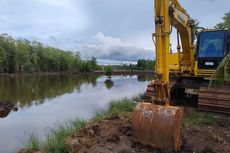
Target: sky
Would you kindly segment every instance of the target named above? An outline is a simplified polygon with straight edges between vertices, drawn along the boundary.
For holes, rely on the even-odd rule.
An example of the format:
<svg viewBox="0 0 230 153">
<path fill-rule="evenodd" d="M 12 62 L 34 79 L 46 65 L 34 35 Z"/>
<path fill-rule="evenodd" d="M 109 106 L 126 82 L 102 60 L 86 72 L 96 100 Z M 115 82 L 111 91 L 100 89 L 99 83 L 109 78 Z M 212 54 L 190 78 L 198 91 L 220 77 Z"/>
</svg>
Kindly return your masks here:
<svg viewBox="0 0 230 153">
<path fill-rule="evenodd" d="M 82 58 L 89 58 L 93 56 L 99 59 L 106 59 L 128 61 L 135 61 L 141 58 L 148 59 L 153 59 L 155 56 L 153 43 L 150 35 L 154 32 L 154 0 L 19 0 L 0 0 L 0 33 L 6 33 L 17 39 L 28 39 L 32 41 L 35 40 L 51 46 L 75 52 L 80 52 Z M 199 21 L 201 26 L 211 28 L 222 20 L 221 19 L 226 12 L 230 11 L 230 0 L 178 0 L 190 15 L 190 17 Z M 175 42 L 175 38 L 172 38 L 172 42 Z"/>
</svg>

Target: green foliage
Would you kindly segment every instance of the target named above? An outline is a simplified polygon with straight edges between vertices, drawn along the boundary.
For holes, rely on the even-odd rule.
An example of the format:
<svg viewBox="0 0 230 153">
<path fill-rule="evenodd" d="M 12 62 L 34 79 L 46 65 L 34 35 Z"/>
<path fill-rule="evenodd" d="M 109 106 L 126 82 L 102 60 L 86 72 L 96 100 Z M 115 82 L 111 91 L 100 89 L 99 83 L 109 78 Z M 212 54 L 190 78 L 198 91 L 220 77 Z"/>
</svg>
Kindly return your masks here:
<svg viewBox="0 0 230 153">
<path fill-rule="evenodd" d="M 118 100 L 115 100 L 111 101 L 107 112 L 106 115 L 107 117 L 112 118 L 119 115 L 120 114 L 124 113 L 131 112 L 134 110 L 134 103 L 132 103 L 132 101 L 126 98 Z"/>
<path fill-rule="evenodd" d="M 216 71 L 212 77 L 211 79 L 210 86 L 219 86 L 224 85 L 225 80 L 226 81 L 230 81 L 230 54 L 228 54 L 221 62 Z"/>
<path fill-rule="evenodd" d="M 65 142 L 65 139 L 73 133 L 78 131 L 86 125 L 86 123 L 84 120 L 80 120 L 76 119 L 78 120 L 72 121 L 64 125 L 60 125 L 56 128 L 55 129 L 51 129 L 50 133 L 47 134 L 45 142 L 42 143 L 37 137 L 32 134 L 28 137 L 27 143 L 25 145 L 25 149 L 40 150 L 44 151 L 42 152 L 53 153 L 60 153 L 67 152 L 67 146 Z"/>
<path fill-rule="evenodd" d="M 111 76 L 113 72 L 113 67 L 111 66 L 106 66 L 104 69 L 104 71 L 106 76 Z"/>
<path fill-rule="evenodd" d="M 192 113 L 185 117 L 184 121 L 184 125 L 187 126 L 191 126 L 206 125 L 210 125 L 215 124 L 216 120 L 216 118 L 214 118 L 214 116 L 208 113 L 203 114 L 196 112 L 192 112 Z"/>
<path fill-rule="evenodd" d="M 223 22 L 218 23 L 215 27 L 217 29 L 226 29 L 224 28 L 230 29 L 230 12 L 227 13 L 226 12 L 223 18 L 222 17 L 223 21 Z"/>
<path fill-rule="evenodd" d="M 138 60 L 137 65 L 138 70 L 154 70 L 155 64 L 155 62 L 150 60 L 145 60 L 141 59 L 143 60 Z"/>
<path fill-rule="evenodd" d="M 132 100 L 137 101 L 145 100 L 146 97 L 145 96 L 146 92 L 144 91 L 138 94 L 138 95 L 133 97 Z"/>
<path fill-rule="evenodd" d="M 34 135 L 34 133 L 31 133 L 28 138 L 28 140 L 26 144 L 24 144 L 24 146 L 27 150 L 28 149 L 38 150 L 40 147 L 41 142 L 40 142 L 39 138 Z"/>
<path fill-rule="evenodd" d="M 82 120 L 75 120 L 77 121 L 73 121 L 68 124 L 62 126 L 58 126 L 58 128 L 54 129 L 53 128 L 49 134 L 48 134 L 46 138 L 46 142 L 44 146 L 43 145 L 43 149 L 45 152 L 56 153 L 62 153 L 67 151 L 67 146 L 65 142 L 65 139 L 73 133 L 79 130 L 86 125 L 86 122 Z"/>
<path fill-rule="evenodd" d="M 141 59 L 139 60 L 138 60 L 137 64 L 131 64 L 127 65 L 129 64 L 124 64 L 120 66 L 116 66 L 117 69 L 130 70 L 155 70 L 155 61 L 151 60 L 147 60 Z"/>
<path fill-rule="evenodd" d="M 75 53 L 68 51 L 61 50 L 53 47 L 45 46 L 38 42 L 31 42 L 27 40 L 15 40 L 10 36 L 6 34 L 2 34 L 0 37 L 0 73 L 21 73 L 44 72 L 91 72 L 97 69 L 100 69 L 100 66 L 97 65 L 96 58 L 93 56 L 91 60 L 85 61 L 81 60 L 79 52 Z"/>
</svg>

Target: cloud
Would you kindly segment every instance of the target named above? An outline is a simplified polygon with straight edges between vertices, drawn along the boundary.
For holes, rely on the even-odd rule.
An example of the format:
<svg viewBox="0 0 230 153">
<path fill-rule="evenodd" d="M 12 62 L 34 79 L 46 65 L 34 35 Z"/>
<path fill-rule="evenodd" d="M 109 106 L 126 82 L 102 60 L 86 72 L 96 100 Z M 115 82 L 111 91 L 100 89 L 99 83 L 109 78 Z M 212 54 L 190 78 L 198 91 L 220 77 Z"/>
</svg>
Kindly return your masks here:
<svg viewBox="0 0 230 153">
<path fill-rule="evenodd" d="M 129 59 L 135 60 L 138 58 L 148 58 L 152 59 L 154 56 L 153 49 L 154 47 L 151 38 L 151 33 L 154 32 L 154 11 L 153 0 L 96 0 L 37 0 L 0 0 L 0 32 L 9 34 L 16 38 L 26 38 L 26 39 L 39 41 L 43 43 L 66 50 L 76 51 L 77 50 L 82 50 L 82 56 L 87 57 L 96 56 L 102 58 Z M 191 17 L 200 21 L 202 26 L 207 27 L 212 27 L 217 23 L 221 21 L 221 17 L 229 10 L 228 0 L 195 0 L 191 1 L 183 0 L 179 0 L 183 7 L 187 10 Z M 175 44 L 175 37 L 172 41 L 172 44 Z M 173 50 L 177 50 L 175 46 Z"/>
<path fill-rule="evenodd" d="M 89 58 L 93 56 L 94 56 L 101 59 L 105 59 L 122 60 L 126 60 L 135 61 L 139 59 L 152 59 L 154 58 L 154 54 L 153 50 L 146 49 L 141 47 L 138 47 L 134 45 L 130 45 L 129 43 L 124 42 L 120 39 L 118 38 L 114 38 L 110 36 L 106 36 L 101 32 L 99 32 L 91 38 L 91 42 L 89 43 L 84 43 L 80 44 L 78 48 L 81 53 L 82 57 Z"/>
<path fill-rule="evenodd" d="M 2 0 L 4 1 L 0 1 L 0 30 L 8 33 L 11 35 L 18 37 L 30 37 L 34 36 L 38 37 L 44 41 L 51 35 L 57 36 L 61 35 L 70 31 L 75 31 L 77 28 L 80 32 L 87 28 L 90 22 L 86 12 L 85 12 L 80 1 L 76 5 L 75 1 L 71 0 L 64 0 L 66 1 L 58 0 L 23 0 L 17 1 L 19 0 L 12 0 L 8 1 Z"/>
</svg>

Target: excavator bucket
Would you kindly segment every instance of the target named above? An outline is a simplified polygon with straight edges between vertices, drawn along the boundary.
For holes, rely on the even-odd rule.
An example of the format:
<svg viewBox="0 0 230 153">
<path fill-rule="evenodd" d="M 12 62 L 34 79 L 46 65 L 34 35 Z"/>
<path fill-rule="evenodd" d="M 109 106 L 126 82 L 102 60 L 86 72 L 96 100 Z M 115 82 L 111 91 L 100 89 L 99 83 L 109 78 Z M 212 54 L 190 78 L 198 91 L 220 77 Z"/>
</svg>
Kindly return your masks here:
<svg viewBox="0 0 230 153">
<path fill-rule="evenodd" d="M 139 142 L 145 145 L 151 145 L 152 147 L 163 148 L 167 150 L 180 150 L 181 144 L 181 128 L 183 116 L 183 112 L 184 112 L 183 108 L 170 106 L 164 106 L 152 104 L 152 103 L 151 103 L 142 102 L 138 103 L 134 111 L 132 120 L 133 132 L 135 138 L 137 142 Z"/>
</svg>

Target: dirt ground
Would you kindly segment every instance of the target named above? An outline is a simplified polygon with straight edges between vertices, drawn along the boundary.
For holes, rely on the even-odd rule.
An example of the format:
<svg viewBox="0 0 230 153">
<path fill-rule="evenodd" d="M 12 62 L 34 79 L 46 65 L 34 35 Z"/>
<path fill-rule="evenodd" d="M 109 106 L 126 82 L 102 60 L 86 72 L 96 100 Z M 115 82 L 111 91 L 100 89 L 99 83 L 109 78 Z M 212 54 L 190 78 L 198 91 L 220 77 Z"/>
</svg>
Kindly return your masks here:
<svg viewBox="0 0 230 153">
<path fill-rule="evenodd" d="M 111 119 L 104 119 L 98 122 L 88 126 L 83 129 L 79 132 L 74 134 L 70 137 L 66 139 L 66 143 L 68 144 L 69 148 L 69 152 L 73 153 L 77 152 L 82 153 L 170 153 L 174 151 L 167 151 L 154 148 L 148 146 L 144 146 L 135 142 L 132 136 L 131 122 L 130 117 L 116 117 Z M 189 126 L 183 126 L 183 131 L 182 138 L 183 144 L 180 151 L 177 153 L 230 153 L 230 118 L 223 115 L 216 115 L 217 119 L 215 124 L 211 125 Z M 191 110 L 185 110 L 185 115 L 189 114 Z"/>
</svg>

